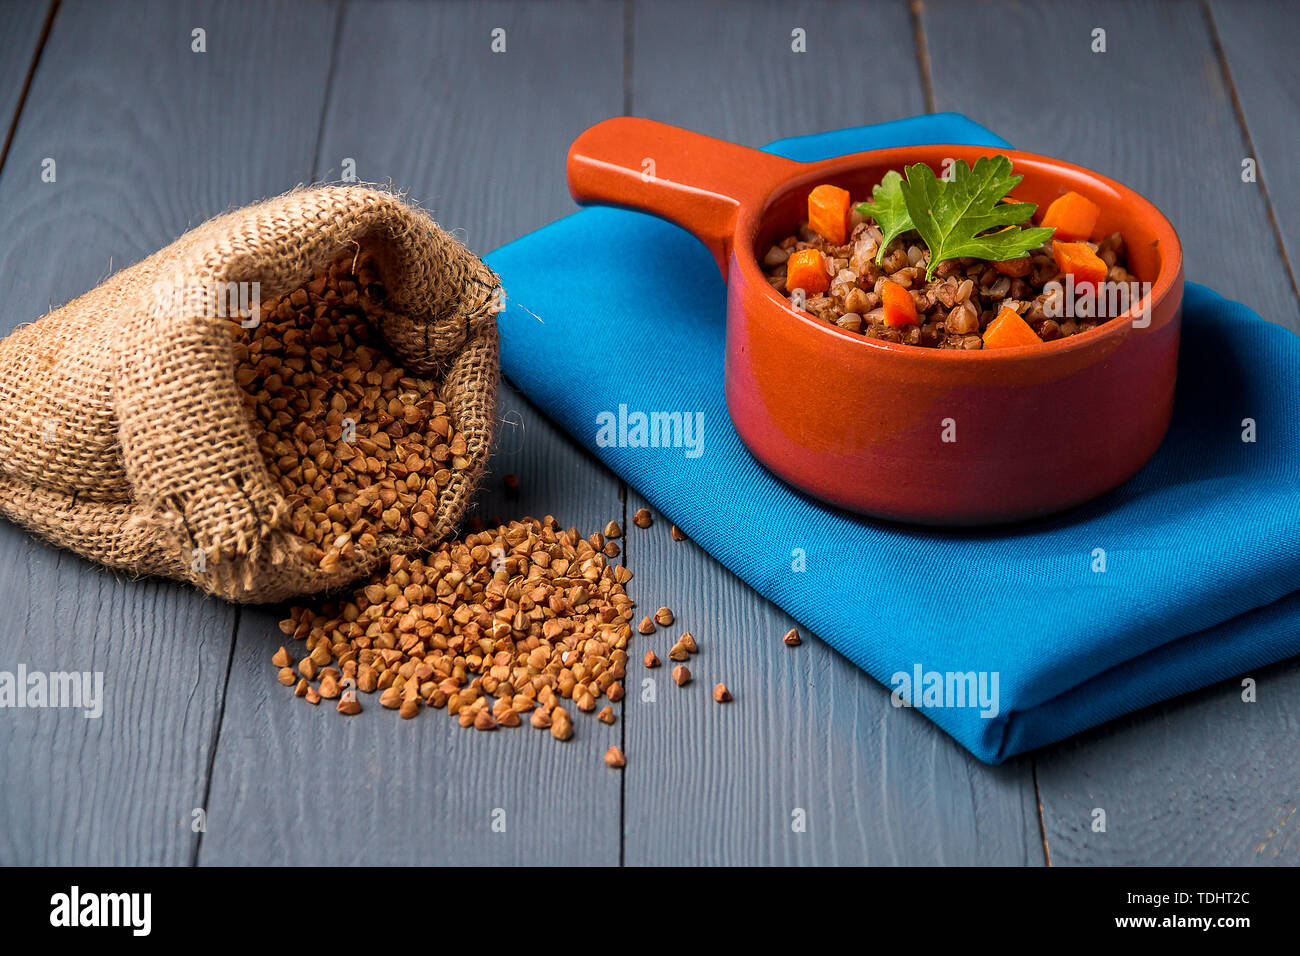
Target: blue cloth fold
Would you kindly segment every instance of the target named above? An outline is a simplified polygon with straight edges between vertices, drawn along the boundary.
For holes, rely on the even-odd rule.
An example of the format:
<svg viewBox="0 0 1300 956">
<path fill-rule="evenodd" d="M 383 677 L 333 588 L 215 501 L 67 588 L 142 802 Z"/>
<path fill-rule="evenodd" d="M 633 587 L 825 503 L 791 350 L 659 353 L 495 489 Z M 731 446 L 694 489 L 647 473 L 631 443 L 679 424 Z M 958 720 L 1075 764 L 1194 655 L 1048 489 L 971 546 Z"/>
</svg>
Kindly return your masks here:
<svg viewBox="0 0 1300 956">
<path fill-rule="evenodd" d="M 501 320 L 503 370 L 532 400 L 725 566 L 871 675 L 907 698 L 977 757 L 992 764 L 1140 708 L 1300 652 L 1300 338 L 1200 285 L 1187 286 L 1176 410 L 1169 433 L 1153 461 L 1128 483 L 1098 501 L 1056 517 L 1009 529 L 949 532 L 887 525 L 825 507 L 782 484 L 752 458 L 731 426 L 723 399 L 724 286 L 709 252 L 679 228 L 633 211 L 593 208 L 572 215 L 494 251 L 486 260 L 502 276 L 509 298 Z M 808 161 L 885 146 L 943 142 L 1006 146 L 1004 141 L 959 115 L 939 114 L 779 141 L 769 151 Z M 603 415 L 620 409 L 702 413 L 703 441 L 698 458 L 683 448 L 638 448 L 597 440 Z M 997 675 L 997 707 L 926 705 L 928 674 Z M 898 676 L 920 669 L 922 686 L 910 690 Z"/>
</svg>

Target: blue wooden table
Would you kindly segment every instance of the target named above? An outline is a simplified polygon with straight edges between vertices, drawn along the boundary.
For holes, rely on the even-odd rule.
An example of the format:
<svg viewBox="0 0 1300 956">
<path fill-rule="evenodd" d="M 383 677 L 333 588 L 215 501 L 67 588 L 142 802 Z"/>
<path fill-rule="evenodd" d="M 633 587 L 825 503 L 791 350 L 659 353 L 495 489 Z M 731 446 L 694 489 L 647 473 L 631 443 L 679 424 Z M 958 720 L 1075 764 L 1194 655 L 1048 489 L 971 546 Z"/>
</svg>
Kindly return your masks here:
<svg viewBox="0 0 1300 956">
<path fill-rule="evenodd" d="M 1167 211 L 1184 240 L 1188 276 L 1299 330 L 1300 185 L 1291 170 L 1300 113 L 1299 9 L 1282 2 L 1058 3 L 838 2 L 401 2 L 65 0 L 0 3 L 0 332 L 37 318 L 217 212 L 354 168 L 362 180 L 396 183 L 481 253 L 572 211 L 562 168 L 567 143 L 587 125 L 620 112 L 648 116 L 748 144 L 941 109 L 960 111 L 1026 149 L 1069 158 L 1131 184 Z M 281 641 L 274 610 L 231 607 L 169 582 L 125 580 L 0 524 L 0 670 L 102 670 L 107 704 L 100 720 L 57 710 L 0 712 L 0 864 L 513 863 L 1294 864 L 1300 860 L 1300 661 L 1241 676 L 996 768 L 983 765 L 812 636 L 792 651 L 779 638 L 793 623 L 690 543 L 672 541 L 662 516 L 649 530 L 631 529 L 625 552 L 634 600 L 672 605 L 682 625 L 704 636 L 709 666 L 738 692 L 728 709 L 670 693 L 650 705 L 629 694 L 613 727 L 586 720 L 567 745 L 530 730 L 475 735 L 434 711 L 408 723 L 373 705 L 354 720 L 301 704 L 276 683 L 268 658 Z M 589 532 L 615 518 L 626 528 L 641 499 L 505 384 L 501 412 L 510 421 L 478 510 L 484 517 L 552 514 Z M 622 774 L 600 760 L 612 742 L 629 754 Z M 1257 680 L 1258 702 L 1242 702 L 1240 677 Z M 508 496 L 500 476 L 514 473 L 522 487 Z"/>
</svg>

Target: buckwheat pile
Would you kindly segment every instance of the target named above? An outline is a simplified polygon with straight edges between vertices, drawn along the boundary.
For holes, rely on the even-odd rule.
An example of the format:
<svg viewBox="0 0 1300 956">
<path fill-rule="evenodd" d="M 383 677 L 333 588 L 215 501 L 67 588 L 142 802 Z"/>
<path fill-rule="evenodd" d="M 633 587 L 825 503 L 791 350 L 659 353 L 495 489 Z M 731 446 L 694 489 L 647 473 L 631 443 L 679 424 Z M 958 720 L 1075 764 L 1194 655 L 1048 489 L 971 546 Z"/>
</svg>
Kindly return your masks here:
<svg viewBox="0 0 1300 956">
<path fill-rule="evenodd" d="M 356 692 L 379 694 L 379 703 L 409 719 L 425 708 L 443 709 L 463 726 L 486 731 L 528 723 L 563 741 L 574 736 L 574 708 L 610 725 L 617 719 L 612 704 L 623 699 L 635 605 L 624 590 L 632 572 L 613 564 L 622 532 L 616 521 L 586 538 L 548 516 L 541 520 L 526 518 L 440 545 L 426 557 L 393 557 L 388 568 L 342 601 L 312 608 L 294 607 L 280 629 L 305 645 L 305 655 L 292 654 L 282 646 L 272 658 L 281 682 L 313 704 L 331 698 L 343 714 L 356 715 L 362 708 Z M 700 651 L 695 637 L 686 631 L 673 643 L 669 659 L 684 662 Z M 675 622 L 671 609 L 661 606 L 650 621 L 649 634 Z M 604 758 L 616 770 L 626 765 L 622 751 L 613 746 Z M 671 676 L 682 688 L 692 679 L 688 668 L 678 663 Z M 732 694 L 721 682 L 712 690 L 715 702 L 730 703 Z M 642 660 L 646 669 L 660 666 L 652 649 Z"/>
<path fill-rule="evenodd" d="M 315 610 L 296 606 L 280 629 L 305 643 L 307 654 L 295 666 L 284 648 L 275 657 L 281 680 L 312 701 L 340 696 L 341 682 L 351 677 L 360 692 L 380 692 L 380 703 L 413 718 L 422 706 L 444 708 L 462 724 L 484 730 L 517 725 L 524 719 L 563 740 L 572 735 L 572 717 L 566 706 L 592 713 L 600 700 L 619 701 L 623 695 L 634 604 L 623 589 L 632 573 L 610 563 L 607 551 L 621 533 L 615 523 L 585 539 L 548 517 L 513 522 L 442 545 L 425 558 L 393 557 L 386 572 L 355 591 L 348 600 Z"/>
<path fill-rule="evenodd" d="M 410 375 L 387 355 L 369 317 L 383 308 L 386 295 L 369 253 L 341 259 L 303 287 L 261 305 L 261 323 L 246 330 L 236 316 L 226 323 L 232 339 L 237 382 L 244 393 L 246 411 L 272 478 L 279 484 L 292 510 L 292 530 L 306 541 L 306 557 L 328 572 L 354 557 L 357 549 L 373 549 L 378 534 L 388 532 L 419 537 L 427 532 L 436 515 L 439 490 L 448 484 L 454 471 L 468 468 L 465 439 L 453 427 L 433 381 Z"/>
</svg>

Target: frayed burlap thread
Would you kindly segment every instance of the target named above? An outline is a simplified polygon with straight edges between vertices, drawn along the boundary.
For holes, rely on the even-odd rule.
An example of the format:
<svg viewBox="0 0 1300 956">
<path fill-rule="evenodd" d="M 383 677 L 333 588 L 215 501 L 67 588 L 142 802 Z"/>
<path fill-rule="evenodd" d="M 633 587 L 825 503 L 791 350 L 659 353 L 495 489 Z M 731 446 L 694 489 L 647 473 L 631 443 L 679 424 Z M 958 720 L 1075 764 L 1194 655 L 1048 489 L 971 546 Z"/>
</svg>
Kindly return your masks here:
<svg viewBox="0 0 1300 956">
<path fill-rule="evenodd" d="M 113 569 L 186 580 L 205 591 L 236 602 L 271 602 L 344 586 L 368 574 L 395 553 L 411 553 L 449 535 L 461 519 L 487 464 L 496 413 L 499 281 L 495 274 L 422 211 L 390 193 L 369 186 L 303 188 L 214 218 L 86 294 L 0 340 L 0 513 L 46 538 Z M 372 317 L 397 360 L 410 372 L 436 380 L 454 427 L 465 436 L 470 465 L 442 488 L 428 538 L 381 534 L 374 549 L 328 573 L 303 556 L 304 541 L 290 530 L 288 505 L 260 455 L 234 375 L 230 338 L 222 319 L 179 290 L 228 288 L 230 283 L 258 283 L 264 301 L 301 286 L 337 259 L 364 249 L 372 253 L 388 295 L 384 310 Z"/>
</svg>

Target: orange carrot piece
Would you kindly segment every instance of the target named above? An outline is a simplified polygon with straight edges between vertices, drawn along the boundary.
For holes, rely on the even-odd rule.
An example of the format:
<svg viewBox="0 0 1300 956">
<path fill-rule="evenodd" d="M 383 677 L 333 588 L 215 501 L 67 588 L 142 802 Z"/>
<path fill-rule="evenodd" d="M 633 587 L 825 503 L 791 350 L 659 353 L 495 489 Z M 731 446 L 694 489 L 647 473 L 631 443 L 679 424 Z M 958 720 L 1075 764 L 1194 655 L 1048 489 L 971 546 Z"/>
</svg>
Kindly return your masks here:
<svg viewBox="0 0 1300 956">
<path fill-rule="evenodd" d="M 1053 255 L 1058 268 L 1062 272 L 1073 276 L 1075 286 L 1080 287 L 1088 285 L 1096 286 L 1104 281 L 1108 270 L 1104 261 L 1083 242 L 1059 242 L 1053 241 Z"/>
<path fill-rule="evenodd" d="M 880 288 L 883 310 L 883 321 L 886 326 L 898 327 L 918 323 L 918 314 L 912 294 L 900 285 L 891 280 L 885 280 Z"/>
<path fill-rule="evenodd" d="M 1016 259 L 1001 261 L 996 261 L 992 264 L 999 273 L 1017 278 L 1024 277 L 1032 270 L 1032 258 L 1027 255 Z"/>
<path fill-rule="evenodd" d="M 806 295 L 811 296 L 825 292 L 830 286 L 830 277 L 822 253 L 816 249 L 809 248 L 795 252 L 787 259 L 786 289 L 790 292 L 797 288 L 802 289 Z"/>
<path fill-rule="evenodd" d="M 1068 191 L 1051 203 L 1043 217 L 1041 225 L 1055 229 L 1055 238 L 1064 241 L 1090 239 L 1100 214 L 1100 207 L 1079 193 Z"/>
<path fill-rule="evenodd" d="M 1015 310 L 1005 306 L 988 325 L 983 334 L 983 345 L 985 349 L 993 349 L 1026 345 L 1041 344 L 1042 340 Z"/>
<path fill-rule="evenodd" d="M 847 240 L 849 231 L 850 209 L 850 195 L 847 190 L 828 184 L 816 186 L 808 195 L 808 220 L 810 227 L 833 245 L 843 245 Z"/>
</svg>

